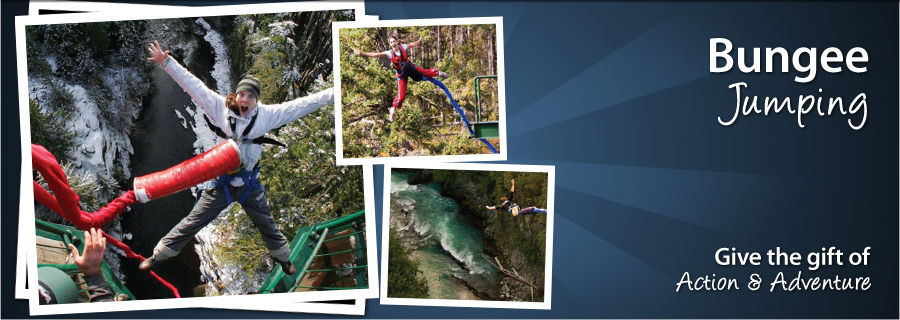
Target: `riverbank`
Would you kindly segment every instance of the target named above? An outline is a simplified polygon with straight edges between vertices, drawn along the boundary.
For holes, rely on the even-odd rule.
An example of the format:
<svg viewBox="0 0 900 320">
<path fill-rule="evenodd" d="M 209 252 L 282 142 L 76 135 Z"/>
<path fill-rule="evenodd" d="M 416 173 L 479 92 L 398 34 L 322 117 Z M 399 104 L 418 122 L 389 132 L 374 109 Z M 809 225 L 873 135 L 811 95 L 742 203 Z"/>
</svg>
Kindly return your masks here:
<svg viewBox="0 0 900 320">
<path fill-rule="evenodd" d="M 449 281 L 452 285 L 451 290 L 447 290 L 446 285 L 442 282 L 447 282 L 446 279 L 441 279 L 449 275 L 445 272 L 440 272 L 436 270 L 426 268 L 421 272 L 428 284 L 429 290 L 428 294 L 430 298 L 464 300 L 479 300 L 477 293 L 472 290 L 463 283 L 462 280 L 454 281 Z M 430 257 L 421 251 L 411 250 L 410 258 L 421 263 Z"/>
</svg>

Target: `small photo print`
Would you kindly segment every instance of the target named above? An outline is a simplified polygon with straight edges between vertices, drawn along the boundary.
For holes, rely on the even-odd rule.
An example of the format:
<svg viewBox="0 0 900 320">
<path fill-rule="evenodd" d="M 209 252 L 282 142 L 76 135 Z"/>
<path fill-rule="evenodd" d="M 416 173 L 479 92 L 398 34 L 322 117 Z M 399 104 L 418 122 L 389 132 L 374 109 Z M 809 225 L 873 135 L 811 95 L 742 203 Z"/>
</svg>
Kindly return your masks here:
<svg viewBox="0 0 900 320">
<path fill-rule="evenodd" d="M 398 161 L 440 161 L 505 160 L 505 108 L 502 33 L 502 20 L 498 18 L 469 18 L 465 19 L 447 19 L 335 23 L 336 95 L 339 163 L 353 164 L 366 163 L 390 163 Z"/>
<path fill-rule="evenodd" d="M 382 304 L 396 304 L 487 307 L 550 309 L 553 208 L 553 167 L 538 166 L 447 164 L 425 168 L 385 168 L 385 216 L 383 242 L 386 271 L 382 280 Z"/>
<path fill-rule="evenodd" d="M 371 166 L 337 166 L 335 154 L 330 23 L 355 19 L 357 4 L 292 4 L 178 9 L 190 18 L 128 16 L 119 21 L 103 21 L 104 15 L 84 14 L 20 17 L 17 21 L 19 48 L 21 95 L 25 163 L 33 164 L 34 188 L 23 192 L 22 219 L 31 220 L 19 239 L 29 244 L 29 281 L 32 315 L 43 314 L 212 306 L 230 302 L 245 309 L 249 301 L 286 302 L 377 297 L 376 270 L 367 261 L 376 252 L 366 244 L 374 213 L 365 195 L 371 192 Z M 303 312 L 303 306 L 278 309 Z"/>
</svg>

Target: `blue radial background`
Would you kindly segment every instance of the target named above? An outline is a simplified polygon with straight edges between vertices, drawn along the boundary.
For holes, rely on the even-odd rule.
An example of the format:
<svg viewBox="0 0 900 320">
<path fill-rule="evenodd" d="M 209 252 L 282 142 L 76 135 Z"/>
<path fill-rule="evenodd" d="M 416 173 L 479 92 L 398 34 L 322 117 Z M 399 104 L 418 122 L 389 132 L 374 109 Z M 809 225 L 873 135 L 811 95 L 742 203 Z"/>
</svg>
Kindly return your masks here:
<svg viewBox="0 0 900 320">
<path fill-rule="evenodd" d="M 383 19 L 405 19 L 500 16 L 504 18 L 508 163 L 556 165 L 556 210 L 551 311 L 386 306 L 369 300 L 367 314 L 377 317 L 439 316 L 443 318 L 542 317 L 565 318 L 837 318 L 898 317 L 898 49 L 898 4 L 780 3 L 510 3 L 414 3 L 369 2 L 366 11 Z M 845 54 L 853 47 L 865 47 L 869 57 L 866 73 L 827 73 L 819 68 L 815 80 L 804 85 L 793 81 L 801 72 L 745 74 L 735 70 L 722 74 L 709 73 L 709 38 L 726 37 L 737 47 L 784 47 L 790 52 L 799 47 L 840 48 Z M 746 81 L 748 95 L 796 98 L 801 95 L 843 98 L 847 105 L 860 93 L 866 93 L 868 118 L 863 130 L 853 131 L 846 121 L 860 122 L 861 114 L 820 117 L 813 112 L 802 117 L 805 128 L 798 127 L 796 115 L 784 114 L 742 116 L 731 127 L 721 127 L 716 118 L 730 119 L 735 110 L 735 93 L 728 85 Z M 796 266 L 717 266 L 714 252 L 721 247 L 763 252 L 780 246 L 783 251 L 806 253 L 834 246 L 847 253 L 873 247 L 868 266 L 825 266 L 816 271 Z M 870 277 L 873 284 L 869 291 L 768 292 L 770 282 L 779 271 L 791 280 L 802 270 L 804 277 Z M 684 271 L 694 278 L 705 275 L 738 279 L 740 290 L 724 292 L 674 291 Z M 753 293 L 745 287 L 752 272 L 763 276 L 763 289 Z M 382 170 L 376 168 L 376 208 L 381 208 Z"/>
<path fill-rule="evenodd" d="M 504 24 L 508 163 L 556 165 L 555 228 L 551 310 L 523 310 L 380 305 L 378 299 L 367 300 L 366 318 L 899 318 L 900 302 L 898 292 L 900 221 L 898 97 L 898 3 L 758 3 L 680 3 L 660 1 L 635 3 L 539 2 L 439 2 L 411 3 L 367 1 L 366 11 L 383 19 L 410 19 L 503 16 Z M 792 79 L 800 73 L 745 74 L 734 70 L 723 74 L 709 74 L 709 38 L 726 37 L 737 47 L 785 47 L 789 52 L 799 47 L 865 48 L 869 57 L 865 74 L 818 72 L 815 81 L 801 85 Z M 859 93 L 867 94 L 868 118 L 863 130 L 851 131 L 846 116 L 805 115 L 801 130 L 794 115 L 747 116 L 728 128 L 718 124 L 717 117 L 730 118 L 734 111 L 734 92 L 727 87 L 734 82 L 747 82 L 749 95 L 797 98 L 807 94 L 851 100 Z M 872 247 L 867 266 L 827 266 L 812 272 L 801 266 L 717 266 L 713 254 L 720 246 L 762 252 L 780 246 L 783 250 L 805 253 L 835 246 L 847 253 Z M 19 136 L 16 110 L 3 119 L 7 180 L 2 233 L 4 266 L 15 259 Z M 341 316 L 196 308 L 64 315 L 68 318 L 348 318 Z M 872 285 L 868 291 L 768 292 L 767 284 L 778 271 L 794 277 L 799 270 L 806 277 L 871 277 Z M 682 273 L 739 279 L 741 290 L 725 292 L 674 292 Z M 14 52 L 13 16 L 26 14 L 26 1 L 4 2 L 4 50 Z M 9 317 L 28 317 L 26 302 L 13 300 L 12 284 L 2 287 Z M 377 231 L 381 232 L 383 181 L 381 165 L 374 169 Z M 758 293 L 746 289 L 749 274 L 758 272 L 766 281 Z M 2 74 L 6 92 L 15 92 L 15 71 Z M 156 3 L 198 5 L 233 4 L 238 1 L 197 1 Z M 9 109 L 18 102 L 14 94 L 0 95 Z M 2 278 L 13 284 L 14 268 L 5 268 Z M 15 66 L 14 54 L 3 56 L 4 66 Z M 848 117 L 858 124 L 859 115 Z"/>
</svg>

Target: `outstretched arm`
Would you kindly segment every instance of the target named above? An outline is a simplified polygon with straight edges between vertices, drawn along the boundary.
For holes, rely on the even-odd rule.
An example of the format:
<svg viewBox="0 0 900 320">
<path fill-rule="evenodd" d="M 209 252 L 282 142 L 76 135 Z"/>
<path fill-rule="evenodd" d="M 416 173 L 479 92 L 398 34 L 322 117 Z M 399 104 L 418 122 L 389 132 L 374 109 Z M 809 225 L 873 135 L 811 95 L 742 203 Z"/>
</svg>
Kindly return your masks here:
<svg viewBox="0 0 900 320">
<path fill-rule="evenodd" d="M 259 107 L 269 112 L 261 113 L 257 125 L 264 124 L 262 127 L 268 130 L 279 127 L 296 120 L 323 107 L 334 103 L 334 92 L 333 88 L 328 88 L 319 92 L 303 97 L 299 98 L 277 105 L 260 105 Z"/>
<path fill-rule="evenodd" d="M 420 37 L 417 41 L 407 44 L 407 48 L 415 48 L 419 46 L 423 40 L 423 39 L 420 35 Z"/>
<path fill-rule="evenodd" d="M 485 207 L 489 210 L 496 210 L 496 206 L 487 206 Z"/>
<path fill-rule="evenodd" d="M 515 201 L 515 181 L 513 178 L 511 181 L 511 185 L 510 192 L 508 198 L 508 200 L 510 203 L 514 203 Z"/>
<path fill-rule="evenodd" d="M 360 55 L 365 57 L 374 58 L 386 58 L 388 57 L 386 53 L 382 52 L 375 53 L 365 52 L 361 52 L 359 49 L 355 48 L 351 48 L 354 54 L 356 55 Z"/>
<path fill-rule="evenodd" d="M 204 83 L 182 66 L 169 55 L 169 51 L 163 51 L 157 40 L 153 42 L 148 49 L 151 55 L 147 60 L 157 62 L 164 71 L 170 75 L 173 79 L 183 90 L 187 92 L 196 103 L 216 124 L 225 123 L 219 119 L 225 104 L 225 98 L 207 87 Z"/>
</svg>

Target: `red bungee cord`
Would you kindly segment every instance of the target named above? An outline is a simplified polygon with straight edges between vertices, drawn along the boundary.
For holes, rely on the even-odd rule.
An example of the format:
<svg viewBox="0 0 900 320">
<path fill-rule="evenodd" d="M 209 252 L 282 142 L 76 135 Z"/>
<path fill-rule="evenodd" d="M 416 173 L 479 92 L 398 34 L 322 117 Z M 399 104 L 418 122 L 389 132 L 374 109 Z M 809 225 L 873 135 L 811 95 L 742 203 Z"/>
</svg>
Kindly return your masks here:
<svg viewBox="0 0 900 320">
<path fill-rule="evenodd" d="M 37 201 L 82 230 L 87 230 L 93 227 L 99 229 L 110 222 L 136 201 L 144 202 L 169 195 L 220 175 L 240 165 L 239 150 L 235 142 L 228 140 L 206 152 L 166 170 L 135 178 L 135 191 L 127 191 L 104 207 L 92 213 L 82 211 L 79 206 L 79 196 L 71 189 L 67 177 L 54 156 L 42 146 L 32 143 L 32 165 L 45 179 L 53 195 L 33 180 L 34 197 Z M 126 257 L 143 261 L 147 259 L 133 252 L 128 246 L 103 232 L 109 243 L 125 252 Z M 153 271 L 148 271 L 151 275 L 172 291 L 176 298 L 180 298 L 178 291 L 172 284 L 164 280 Z"/>
</svg>

